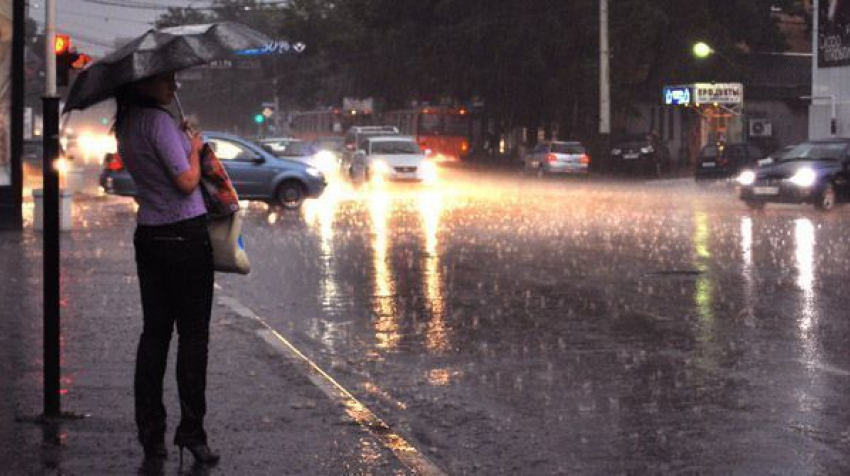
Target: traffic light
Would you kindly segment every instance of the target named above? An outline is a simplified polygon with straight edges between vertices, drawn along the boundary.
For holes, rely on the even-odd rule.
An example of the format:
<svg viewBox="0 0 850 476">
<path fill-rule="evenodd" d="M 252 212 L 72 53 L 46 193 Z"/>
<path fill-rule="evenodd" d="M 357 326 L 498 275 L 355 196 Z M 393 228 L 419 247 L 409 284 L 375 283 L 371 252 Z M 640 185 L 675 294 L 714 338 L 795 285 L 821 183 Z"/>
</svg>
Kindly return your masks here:
<svg viewBox="0 0 850 476">
<path fill-rule="evenodd" d="M 254 122 L 259 125 L 259 124 L 263 124 L 265 121 L 265 116 L 262 114 L 256 114 L 254 117 Z"/>
<path fill-rule="evenodd" d="M 71 68 L 82 68 L 92 60 L 88 56 L 77 53 L 76 49 L 72 47 L 70 35 L 65 34 L 55 34 L 54 50 L 56 57 L 56 80 L 57 86 L 67 86 L 69 82 L 69 72 Z"/>
</svg>

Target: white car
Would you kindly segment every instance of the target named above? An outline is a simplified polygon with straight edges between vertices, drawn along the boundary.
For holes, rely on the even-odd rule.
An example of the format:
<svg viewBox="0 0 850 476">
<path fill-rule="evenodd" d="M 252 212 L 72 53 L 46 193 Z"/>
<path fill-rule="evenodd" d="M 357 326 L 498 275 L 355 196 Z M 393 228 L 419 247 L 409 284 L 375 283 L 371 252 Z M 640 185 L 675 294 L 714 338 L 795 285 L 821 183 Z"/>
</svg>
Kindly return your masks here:
<svg viewBox="0 0 850 476">
<path fill-rule="evenodd" d="M 401 136 L 381 136 L 367 138 L 360 142 L 358 149 L 352 159 L 351 176 L 354 181 L 380 181 L 384 180 L 429 182 L 435 180 L 437 173 L 435 164 L 427 158 L 425 153 L 413 138 Z"/>
</svg>

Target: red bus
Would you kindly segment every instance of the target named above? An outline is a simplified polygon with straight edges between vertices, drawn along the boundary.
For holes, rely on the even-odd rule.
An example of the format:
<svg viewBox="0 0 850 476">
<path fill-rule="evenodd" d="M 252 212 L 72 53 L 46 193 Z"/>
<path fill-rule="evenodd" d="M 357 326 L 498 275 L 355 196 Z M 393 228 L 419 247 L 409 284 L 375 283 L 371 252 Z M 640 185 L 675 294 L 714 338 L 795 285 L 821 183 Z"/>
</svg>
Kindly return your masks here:
<svg viewBox="0 0 850 476">
<path fill-rule="evenodd" d="M 430 151 L 430 156 L 437 161 L 457 161 L 469 155 L 472 126 L 468 110 L 461 108 L 433 107 L 417 108 L 417 109 L 390 111 L 383 114 L 381 123 L 398 127 L 402 134 L 414 136 L 422 149 Z"/>
</svg>

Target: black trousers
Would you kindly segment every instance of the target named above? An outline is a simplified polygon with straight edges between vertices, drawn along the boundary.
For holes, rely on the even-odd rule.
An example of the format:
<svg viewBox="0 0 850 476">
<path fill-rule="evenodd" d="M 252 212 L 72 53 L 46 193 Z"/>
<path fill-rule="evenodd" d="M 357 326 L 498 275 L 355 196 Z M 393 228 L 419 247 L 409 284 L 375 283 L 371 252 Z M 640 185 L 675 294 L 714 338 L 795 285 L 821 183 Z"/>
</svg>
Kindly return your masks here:
<svg viewBox="0 0 850 476">
<path fill-rule="evenodd" d="M 204 428 L 206 379 L 208 355 L 209 327 L 212 304 L 214 277 L 212 253 L 204 216 L 162 226 L 137 226 L 134 239 L 135 251 L 144 320 L 144 324 L 138 347 L 135 374 L 135 415 L 140 443 L 144 445 L 164 442 L 167 415 L 163 400 L 163 383 L 172 331 L 176 324 L 178 334 L 176 373 L 181 412 L 181 419 L 173 442 L 181 446 L 207 442 Z"/>
</svg>

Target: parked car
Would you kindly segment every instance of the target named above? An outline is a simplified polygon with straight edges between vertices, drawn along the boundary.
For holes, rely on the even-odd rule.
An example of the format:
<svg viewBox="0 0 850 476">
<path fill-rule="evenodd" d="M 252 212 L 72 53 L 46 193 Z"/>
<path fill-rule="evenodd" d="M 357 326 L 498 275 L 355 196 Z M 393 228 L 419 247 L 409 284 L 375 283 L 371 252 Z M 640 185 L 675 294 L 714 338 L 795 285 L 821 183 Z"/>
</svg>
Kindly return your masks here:
<svg viewBox="0 0 850 476">
<path fill-rule="evenodd" d="M 545 141 L 537 144 L 523 159 L 524 171 L 532 171 L 540 175 L 557 174 L 587 175 L 589 170 L 590 158 L 585 148 L 581 143 L 573 141 Z"/>
<path fill-rule="evenodd" d="M 306 198 L 317 198 L 322 194 L 327 184 L 323 173 L 319 170 L 301 162 L 276 156 L 256 144 L 236 136 L 218 132 L 204 132 L 204 140 L 209 143 L 224 166 L 240 198 L 250 200 L 259 200 L 276 203 L 288 209 L 298 208 Z M 103 170 L 100 177 L 100 184 L 107 193 L 126 196 L 135 196 L 136 189 L 131 176 L 124 166 L 118 154 L 106 154 Z"/>
<path fill-rule="evenodd" d="M 831 210 L 837 202 L 850 200 L 850 139 L 828 139 L 805 142 L 798 145 L 780 157 L 754 168 L 749 168 L 741 172 L 737 178 L 740 198 L 751 208 L 762 208 L 767 203 L 813 203 L 816 208 L 823 210 Z"/>
<path fill-rule="evenodd" d="M 734 178 L 744 169 L 753 167 L 767 155 L 758 146 L 748 143 L 731 143 L 729 144 L 712 144 L 704 146 L 698 156 L 696 164 L 695 175 L 695 180 L 712 180 Z"/>
<path fill-rule="evenodd" d="M 399 136 L 385 136 L 383 137 L 372 137 L 362 140 L 358 149 L 353 156 L 350 175 L 354 181 L 385 180 L 431 181 L 436 178 L 436 165 L 425 157 L 426 155 L 414 138 Z"/>
<path fill-rule="evenodd" d="M 620 174 L 630 176 L 642 176 L 656 174 L 656 152 L 645 136 L 627 136 L 615 142 L 610 152 L 611 164 L 615 171 Z"/>
</svg>

